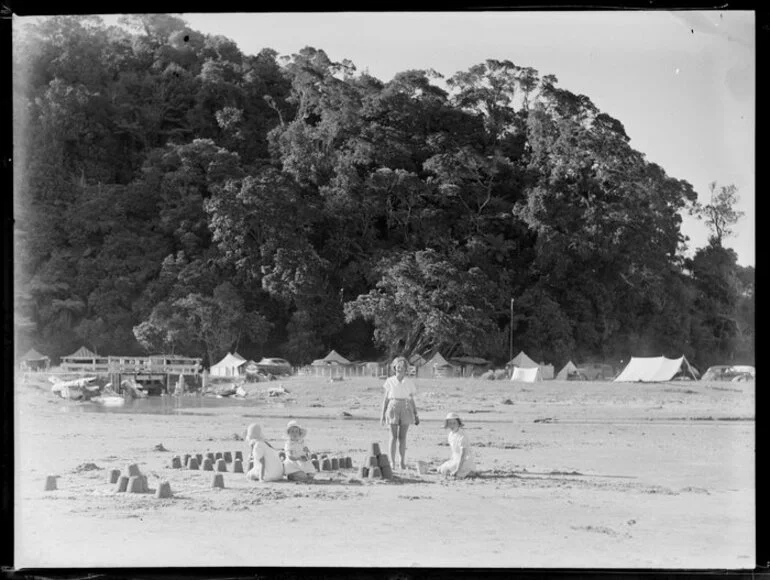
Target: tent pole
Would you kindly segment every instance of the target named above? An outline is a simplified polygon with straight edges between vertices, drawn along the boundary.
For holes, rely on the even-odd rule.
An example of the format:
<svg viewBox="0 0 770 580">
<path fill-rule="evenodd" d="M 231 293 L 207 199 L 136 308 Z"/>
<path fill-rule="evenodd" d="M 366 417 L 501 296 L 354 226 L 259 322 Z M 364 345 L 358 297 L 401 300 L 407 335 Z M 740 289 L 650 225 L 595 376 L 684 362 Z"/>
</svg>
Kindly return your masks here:
<svg viewBox="0 0 770 580">
<path fill-rule="evenodd" d="M 514 302 L 514 298 L 511 298 L 510 305 L 510 330 L 509 353 L 509 361 L 513 359 L 513 339 L 514 335 L 513 324 Z"/>
</svg>

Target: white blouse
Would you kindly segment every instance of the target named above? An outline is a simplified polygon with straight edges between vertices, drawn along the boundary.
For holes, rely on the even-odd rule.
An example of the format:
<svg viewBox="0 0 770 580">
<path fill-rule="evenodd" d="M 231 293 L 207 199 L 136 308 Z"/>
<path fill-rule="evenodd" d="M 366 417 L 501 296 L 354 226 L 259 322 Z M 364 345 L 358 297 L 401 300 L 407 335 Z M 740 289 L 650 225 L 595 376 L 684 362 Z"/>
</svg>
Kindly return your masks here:
<svg viewBox="0 0 770 580">
<path fill-rule="evenodd" d="M 416 387 L 413 381 L 406 377 L 401 381 L 398 380 L 397 376 L 391 376 L 384 383 L 383 387 L 389 399 L 406 399 L 416 394 Z"/>
</svg>

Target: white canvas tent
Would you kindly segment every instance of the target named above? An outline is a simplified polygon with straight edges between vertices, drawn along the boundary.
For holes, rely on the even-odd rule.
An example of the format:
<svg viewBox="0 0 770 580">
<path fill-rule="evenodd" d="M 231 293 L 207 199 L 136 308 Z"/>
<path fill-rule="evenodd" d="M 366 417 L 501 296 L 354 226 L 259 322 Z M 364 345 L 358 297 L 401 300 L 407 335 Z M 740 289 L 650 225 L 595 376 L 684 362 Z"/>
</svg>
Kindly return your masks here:
<svg viewBox="0 0 770 580">
<path fill-rule="evenodd" d="M 237 354 L 228 353 L 223 359 L 210 367 L 210 375 L 218 377 L 237 377 L 243 374 L 243 368 L 247 361 Z"/>
<path fill-rule="evenodd" d="M 686 375 L 691 378 L 697 380 L 697 374 L 684 356 L 672 360 L 662 356 L 660 357 L 632 357 L 628 364 L 613 382 L 662 382 L 671 380 L 677 375 L 681 373 Z"/>
<path fill-rule="evenodd" d="M 556 376 L 556 380 L 567 380 L 570 374 L 576 372 L 578 369 L 570 359 L 565 365 L 559 372 Z"/>
<path fill-rule="evenodd" d="M 538 366 L 531 368 L 522 368 L 518 367 L 514 368 L 513 373 L 511 377 L 511 381 L 532 383 L 543 381 L 541 370 Z"/>
<path fill-rule="evenodd" d="M 531 368 L 537 368 L 539 365 L 522 351 L 521 350 L 507 365 L 508 367 Z"/>
</svg>

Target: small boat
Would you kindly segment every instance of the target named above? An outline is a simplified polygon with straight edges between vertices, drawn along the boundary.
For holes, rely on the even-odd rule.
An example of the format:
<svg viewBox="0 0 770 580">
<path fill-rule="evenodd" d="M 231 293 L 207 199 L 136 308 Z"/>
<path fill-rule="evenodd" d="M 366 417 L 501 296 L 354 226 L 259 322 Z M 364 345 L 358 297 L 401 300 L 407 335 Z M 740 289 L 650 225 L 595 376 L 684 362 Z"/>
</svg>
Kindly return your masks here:
<svg viewBox="0 0 770 580">
<path fill-rule="evenodd" d="M 95 403 L 105 406 L 113 407 L 118 406 L 124 405 L 126 401 L 123 397 L 119 396 L 98 396 L 100 397 L 95 397 L 91 400 Z"/>
</svg>

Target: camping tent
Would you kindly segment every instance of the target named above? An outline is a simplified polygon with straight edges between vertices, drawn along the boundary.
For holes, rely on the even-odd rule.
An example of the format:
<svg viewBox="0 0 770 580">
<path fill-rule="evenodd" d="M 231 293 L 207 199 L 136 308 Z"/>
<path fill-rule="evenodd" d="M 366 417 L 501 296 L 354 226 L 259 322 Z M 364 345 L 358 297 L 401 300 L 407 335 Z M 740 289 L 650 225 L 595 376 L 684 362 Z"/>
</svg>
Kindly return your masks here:
<svg viewBox="0 0 770 580">
<path fill-rule="evenodd" d="M 315 360 L 311 363 L 313 366 L 336 365 L 350 365 L 353 363 L 338 353 L 334 350 L 333 350 L 328 354 L 324 358 Z"/>
<path fill-rule="evenodd" d="M 465 356 L 451 358 L 451 363 L 460 367 L 462 376 L 475 376 L 480 375 L 491 368 L 491 362 L 485 359 L 479 357 Z"/>
<path fill-rule="evenodd" d="M 681 374 L 697 380 L 697 374 L 684 356 L 672 360 L 662 356 L 660 357 L 632 357 L 628 364 L 619 375 L 615 378 L 615 382 L 662 382 L 671 380 L 676 376 Z"/>
<path fill-rule="evenodd" d="M 556 380 L 567 380 L 570 374 L 577 372 L 578 369 L 571 360 L 559 371 L 559 372 L 556 376 Z"/>
<path fill-rule="evenodd" d="M 529 368 L 535 368 L 539 366 L 538 364 L 524 353 L 524 351 L 520 351 L 506 366 L 510 367 Z"/>
<path fill-rule="evenodd" d="M 210 376 L 225 377 L 235 377 L 240 376 L 243 372 L 243 367 L 245 366 L 247 361 L 237 354 L 227 353 L 222 360 L 211 366 L 210 371 Z"/>
<path fill-rule="evenodd" d="M 525 382 L 530 383 L 543 381 L 540 367 L 529 368 L 525 368 L 515 367 L 510 381 Z"/>
</svg>

